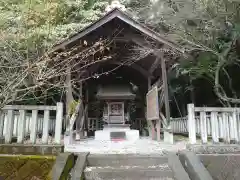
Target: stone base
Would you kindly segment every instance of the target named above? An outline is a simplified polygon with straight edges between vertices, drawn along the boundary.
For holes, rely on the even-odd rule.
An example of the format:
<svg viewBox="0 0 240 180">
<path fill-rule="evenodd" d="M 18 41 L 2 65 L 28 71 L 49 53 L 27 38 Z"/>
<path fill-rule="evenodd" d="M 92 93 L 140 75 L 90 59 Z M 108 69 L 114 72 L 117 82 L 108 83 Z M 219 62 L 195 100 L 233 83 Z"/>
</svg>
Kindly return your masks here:
<svg viewBox="0 0 240 180">
<path fill-rule="evenodd" d="M 164 131 L 164 142 L 172 144 L 174 143 L 173 137 L 173 133 L 166 131 Z"/>
<path fill-rule="evenodd" d="M 14 154 L 31 155 L 58 155 L 58 154 L 63 152 L 64 148 L 64 146 L 62 145 L 37 145 L 19 144 L 0 144 L 0 154 Z"/>
<path fill-rule="evenodd" d="M 104 129 L 102 130 L 95 131 L 95 140 L 104 141 L 110 141 L 111 139 L 111 133 L 114 132 L 124 132 L 125 134 L 125 140 L 127 140 L 134 141 L 139 139 L 139 131 L 137 130 L 132 130 L 128 127 L 104 127 Z"/>
</svg>

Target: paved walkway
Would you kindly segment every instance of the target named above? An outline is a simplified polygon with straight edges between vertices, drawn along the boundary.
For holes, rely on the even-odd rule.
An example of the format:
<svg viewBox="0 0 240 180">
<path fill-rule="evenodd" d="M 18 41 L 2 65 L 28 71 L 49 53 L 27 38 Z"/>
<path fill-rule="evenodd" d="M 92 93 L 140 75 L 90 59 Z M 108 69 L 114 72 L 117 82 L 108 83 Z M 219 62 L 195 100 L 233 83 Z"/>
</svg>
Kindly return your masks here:
<svg viewBox="0 0 240 180">
<path fill-rule="evenodd" d="M 65 145 L 65 151 L 72 152 L 89 152 L 93 154 L 164 154 L 169 151 L 177 152 L 178 150 L 182 150 L 186 149 L 186 147 L 187 141 L 183 140 L 177 142 L 173 144 L 163 143 L 165 142 L 159 142 L 152 140 L 149 138 L 142 138 L 136 141 L 123 141 L 119 142 L 103 141 L 97 141 L 93 139 L 89 139 L 76 142 L 75 141 L 73 145 Z"/>
</svg>

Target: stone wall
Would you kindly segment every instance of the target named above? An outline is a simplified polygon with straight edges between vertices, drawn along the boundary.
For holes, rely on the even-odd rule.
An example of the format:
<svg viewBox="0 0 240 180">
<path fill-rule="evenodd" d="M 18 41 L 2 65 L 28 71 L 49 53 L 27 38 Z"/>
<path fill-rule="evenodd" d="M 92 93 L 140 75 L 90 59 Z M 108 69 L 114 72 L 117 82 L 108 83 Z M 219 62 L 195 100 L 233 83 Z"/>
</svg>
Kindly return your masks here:
<svg viewBox="0 0 240 180">
<path fill-rule="evenodd" d="M 202 154 L 198 155 L 201 161 L 205 167 L 209 172 L 213 178 L 215 180 L 239 180 L 240 178 L 240 154 Z"/>
<path fill-rule="evenodd" d="M 14 154 L 31 155 L 57 155 L 62 152 L 63 152 L 64 148 L 62 145 L 32 145 L 26 144 L 28 145 L 22 144 L 0 144 L 0 154 Z"/>
</svg>

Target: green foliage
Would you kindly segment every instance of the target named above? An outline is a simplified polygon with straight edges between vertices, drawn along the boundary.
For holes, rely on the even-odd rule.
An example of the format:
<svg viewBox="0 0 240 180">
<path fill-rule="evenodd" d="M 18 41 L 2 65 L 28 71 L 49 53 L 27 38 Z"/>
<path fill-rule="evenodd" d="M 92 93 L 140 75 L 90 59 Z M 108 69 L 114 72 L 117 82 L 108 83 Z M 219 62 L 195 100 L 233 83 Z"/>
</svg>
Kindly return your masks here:
<svg viewBox="0 0 240 180">
<path fill-rule="evenodd" d="M 58 41 L 63 39 L 78 31 L 90 23 L 98 19 L 107 4 L 106 0 L 95 1 L 83 0 L 37 0 L 22 0 L 18 1 L 12 0 L 4 0 L 0 2 L 0 21 L 1 33 L 3 40 L 13 40 L 18 48 L 28 50 L 28 52 L 35 52 L 39 48 L 43 49 L 48 48 L 54 44 Z"/>
</svg>

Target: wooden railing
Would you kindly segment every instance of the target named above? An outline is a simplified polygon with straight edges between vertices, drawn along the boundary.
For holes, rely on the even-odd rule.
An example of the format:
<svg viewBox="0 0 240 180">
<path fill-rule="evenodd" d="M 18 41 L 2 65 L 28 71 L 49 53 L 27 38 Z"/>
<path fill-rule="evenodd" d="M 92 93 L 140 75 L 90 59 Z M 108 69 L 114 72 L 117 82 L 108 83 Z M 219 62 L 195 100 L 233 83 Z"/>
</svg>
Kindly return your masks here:
<svg viewBox="0 0 240 180">
<path fill-rule="evenodd" d="M 35 144 L 37 139 L 37 135 L 41 134 L 41 144 L 48 144 L 49 133 L 54 134 L 54 144 L 60 144 L 61 142 L 62 127 L 63 117 L 63 104 L 58 102 L 56 106 L 36 106 L 14 105 L 8 105 L 1 109 L 0 116 L 0 137 L 4 139 L 6 143 L 11 143 L 13 138 L 17 136 L 17 143 L 24 143 L 26 136 L 30 135 L 30 143 Z M 50 117 L 50 111 L 55 111 L 55 118 Z M 39 110 L 45 113 L 42 115 L 39 114 Z M 32 113 L 27 113 L 29 111 Z"/>
<path fill-rule="evenodd" d="M 20 121 L 20 115 L 19 111 L 14 111 L 14 120 L 13 131 L 13 135 L 12 135 L 15 139 L 18 135 L 18 128 Z M 32 114 L 30 113 L 26 113 L 25 120 L 26 118 L 25 129 L 25 136 L 31 135 L 30 134 L 31 124 Z M 37 127 L 37 133 L 40 134 L 42 133 L 43 125 L 44 115 L 42 114 L 38 114 Z M 56 118 L 54 116 L 50 116 L 49 119 L 49 132 L 50 134 L 54 134 L 55 128 L 55 124 Z M 7 111 L 3 111 L 2 117 L 3 121 L 3 125 L 7 123 Z M 3 126 L 3 131 L 1 135 L 5 136 L 7 132 L 7 130 L 6 126 Z"/>
<path fill-rule="evenodd" d="M 194 105 L 189 103 L 188 108 L 188 116 L 189 138 L 191 144 L 197 143 L 196 142 L 196 133 L 199 132 L 201 136 L 202 143 L 207 143 L 208 141 L 208 136 L 211 136 L 212 140 L 214 143 L 218 143 L 219 139 L 223 139 L 226 143 L 230 143 L 231 141 L 238 142 L 239 142 L 240 133 L 239 132 L 240 120 L 239 122 L 240 114 L 240 108 L 227 108 L 205 107 L 194 107 Z M 200 118 L 195 119 L 196 115 L 200 115 Z"/>
<path fill-rule="evenodd" d="M 234 142 L 236 143 L 240 142 L 240 108 L 232 108 L 210 107 L 194 107 L 194 104 L 188 104 L 188 116 L 185 118 L 172 118 L 171 123 L 172 129 L 174 133 L 189 133 L 189 141 L 192 145 L 196 143 L 197 135 L 201 138 L 202 143 L 207 143 L 210 139 L 214 143 L 219 143 L 220 140 L 222 140 L 226 143 Z"/>
<path fill-rule="evenodd" d="M 188 117 L 182 117 L 178 118 L 172 118 L 170 122 L 170 127 L 172 128 L 172 132 L 175 133 L 181 133 L 185 134 L 188 133 L 187 118 Z"/>
</svg>

